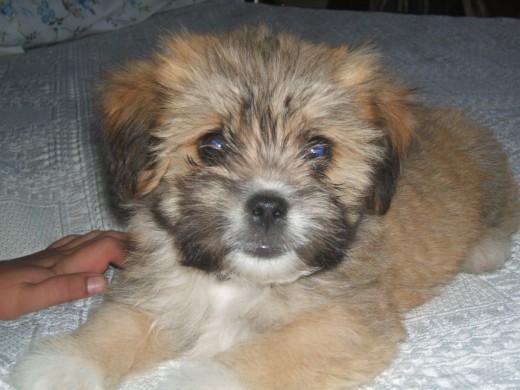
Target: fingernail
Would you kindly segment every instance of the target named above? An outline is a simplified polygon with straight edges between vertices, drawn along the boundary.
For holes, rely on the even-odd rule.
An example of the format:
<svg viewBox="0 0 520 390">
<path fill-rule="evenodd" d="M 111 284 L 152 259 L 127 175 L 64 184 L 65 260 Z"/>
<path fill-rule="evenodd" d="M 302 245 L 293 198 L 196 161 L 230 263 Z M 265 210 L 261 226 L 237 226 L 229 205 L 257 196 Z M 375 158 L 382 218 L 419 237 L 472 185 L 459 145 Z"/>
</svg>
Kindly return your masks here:
<svg viewBox="0 0 520 390">
<path fill-rule="evenodd" d="M 93 276 L 88 278 L 87 281 L 87 290 L 89 295 L 94 295 L 102 292 L 106 289 L 107 285 L 107 281 L 104 276 L 98 275 L 100 276 Z"/>
</svg>

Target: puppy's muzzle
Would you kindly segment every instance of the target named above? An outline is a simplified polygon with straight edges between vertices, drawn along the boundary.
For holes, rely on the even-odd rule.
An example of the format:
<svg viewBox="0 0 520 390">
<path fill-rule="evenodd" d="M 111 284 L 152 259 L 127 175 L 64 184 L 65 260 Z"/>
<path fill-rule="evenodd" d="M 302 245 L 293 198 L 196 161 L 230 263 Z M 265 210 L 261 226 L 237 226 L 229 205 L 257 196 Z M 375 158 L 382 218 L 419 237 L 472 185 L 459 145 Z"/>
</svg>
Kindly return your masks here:
<svg viewBox="0 0 520 390">
<path fill-rule="evenodd" d="M 248 214 L 249 222 L 249 229 L 251 233 L 251 240 L 247 247 L 247 252 L 256 256 L 269 258 L 277 256 L 281 254 L 285 251 L 281 238 L 285 229 L 289 206 L 288 202 L 281 196 L 275 193 L 255 193 L 246 203 L 246 210 Z"/>
</svg>

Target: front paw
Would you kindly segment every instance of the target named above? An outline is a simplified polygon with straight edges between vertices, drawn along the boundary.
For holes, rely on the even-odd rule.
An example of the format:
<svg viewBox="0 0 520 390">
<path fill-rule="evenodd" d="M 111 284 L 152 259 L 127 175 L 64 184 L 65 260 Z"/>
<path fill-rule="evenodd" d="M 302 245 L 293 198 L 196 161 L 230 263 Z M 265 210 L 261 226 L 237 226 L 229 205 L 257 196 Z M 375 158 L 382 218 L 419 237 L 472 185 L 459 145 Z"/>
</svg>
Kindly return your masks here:
<svg viewBox="0 0 520 390">
<path fill-rule="evenodd" d="M 58 390 L 103 390 L 103 380 L 101 370 L 87 360 L 77 356 L 68 355 L 64 353 L 44 351 L 35 351 L 27 356 L 17 365 L 11 378 L 13 385 L 19 390 Z"/>
<path fill-rule="evenodd" d="M 209 358 L 204 360 L 182 360 L 172 361 L 167 373 L 164 378 L 159 384 L 158 389 L 163 390 L 172 390 L 176 389 L 189 390 L 217 390 L 221 389 L 230 390 L 246 390 L 245 386 L 241 384 L 236 374 L 230 369 L 225 366 Z"/>
</svg>

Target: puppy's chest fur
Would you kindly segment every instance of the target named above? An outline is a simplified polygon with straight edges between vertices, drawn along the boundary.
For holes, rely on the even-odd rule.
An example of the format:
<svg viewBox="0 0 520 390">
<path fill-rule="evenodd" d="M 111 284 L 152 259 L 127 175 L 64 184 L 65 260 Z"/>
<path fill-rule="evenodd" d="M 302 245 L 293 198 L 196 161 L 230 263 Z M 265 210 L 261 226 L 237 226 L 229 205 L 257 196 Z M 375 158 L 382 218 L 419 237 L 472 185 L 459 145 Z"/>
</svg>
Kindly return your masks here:
<svg viewBox="0 0 520 390">
<path fill-rule="evenodd" d="M 179 351 L 183 357 L 191 358 L 210 357 L 229 349 L 234 345 L 249 338 L 267 331 L 276 323 L 282 322 L 284 317 L 288 317 L 291 312 L 281 297 L 277 297 L 269 286 L 258 287 L 244 282 L 230 281 L 219 282 L 210 276 L 202 275 L 191 276 L 191 272 L 181 272 L 177 277 L 181 280 L 182 288 L 177 288 L 171 292 L 171 299 L 156 318 L 156 324 L 162 328 L 172 331 L 172 339 L 174 350 Z M 157 300 L 151 304 L 155 305 L 160 304 Z"/>
<path fill-rule="evenodd" d="M 213 355 L 229 348 L 236 343 L 249 337 L 256 332 L 254 318 L 264 313 L 250 313 L 254 311 L 265 311 L 265 301 L 267 292 L 253 287 L 236 285 L 229 283 L 210 283 L 207 289 L 199 294 L 207 295 L 194 304 L 202 304 L 201 310 L 205 304 L 206 320 L 199 327 L 199 335 L 189 353 L 197 355 Z"/>
</svg>

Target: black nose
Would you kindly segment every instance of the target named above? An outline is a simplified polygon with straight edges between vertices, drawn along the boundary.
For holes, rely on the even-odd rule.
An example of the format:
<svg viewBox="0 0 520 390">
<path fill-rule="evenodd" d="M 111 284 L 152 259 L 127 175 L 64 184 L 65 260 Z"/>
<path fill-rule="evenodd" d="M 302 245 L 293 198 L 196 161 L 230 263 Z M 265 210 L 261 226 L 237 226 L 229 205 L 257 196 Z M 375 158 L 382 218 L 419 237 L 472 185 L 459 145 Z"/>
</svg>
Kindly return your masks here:
<svg viewBox="0 0 520 390">
<path fill-rule="evenodd" d="M 249 199 L 246 206 L 248 211 L 254 224 L 263 228 L 266 232 L 274 226 L 279 225 L 286 217 L 288 209 L 288 204 L 285 199 L 275 194 L 265 193 L 267 194 L 259 194 L 255 195 Z"/>
</svg>

